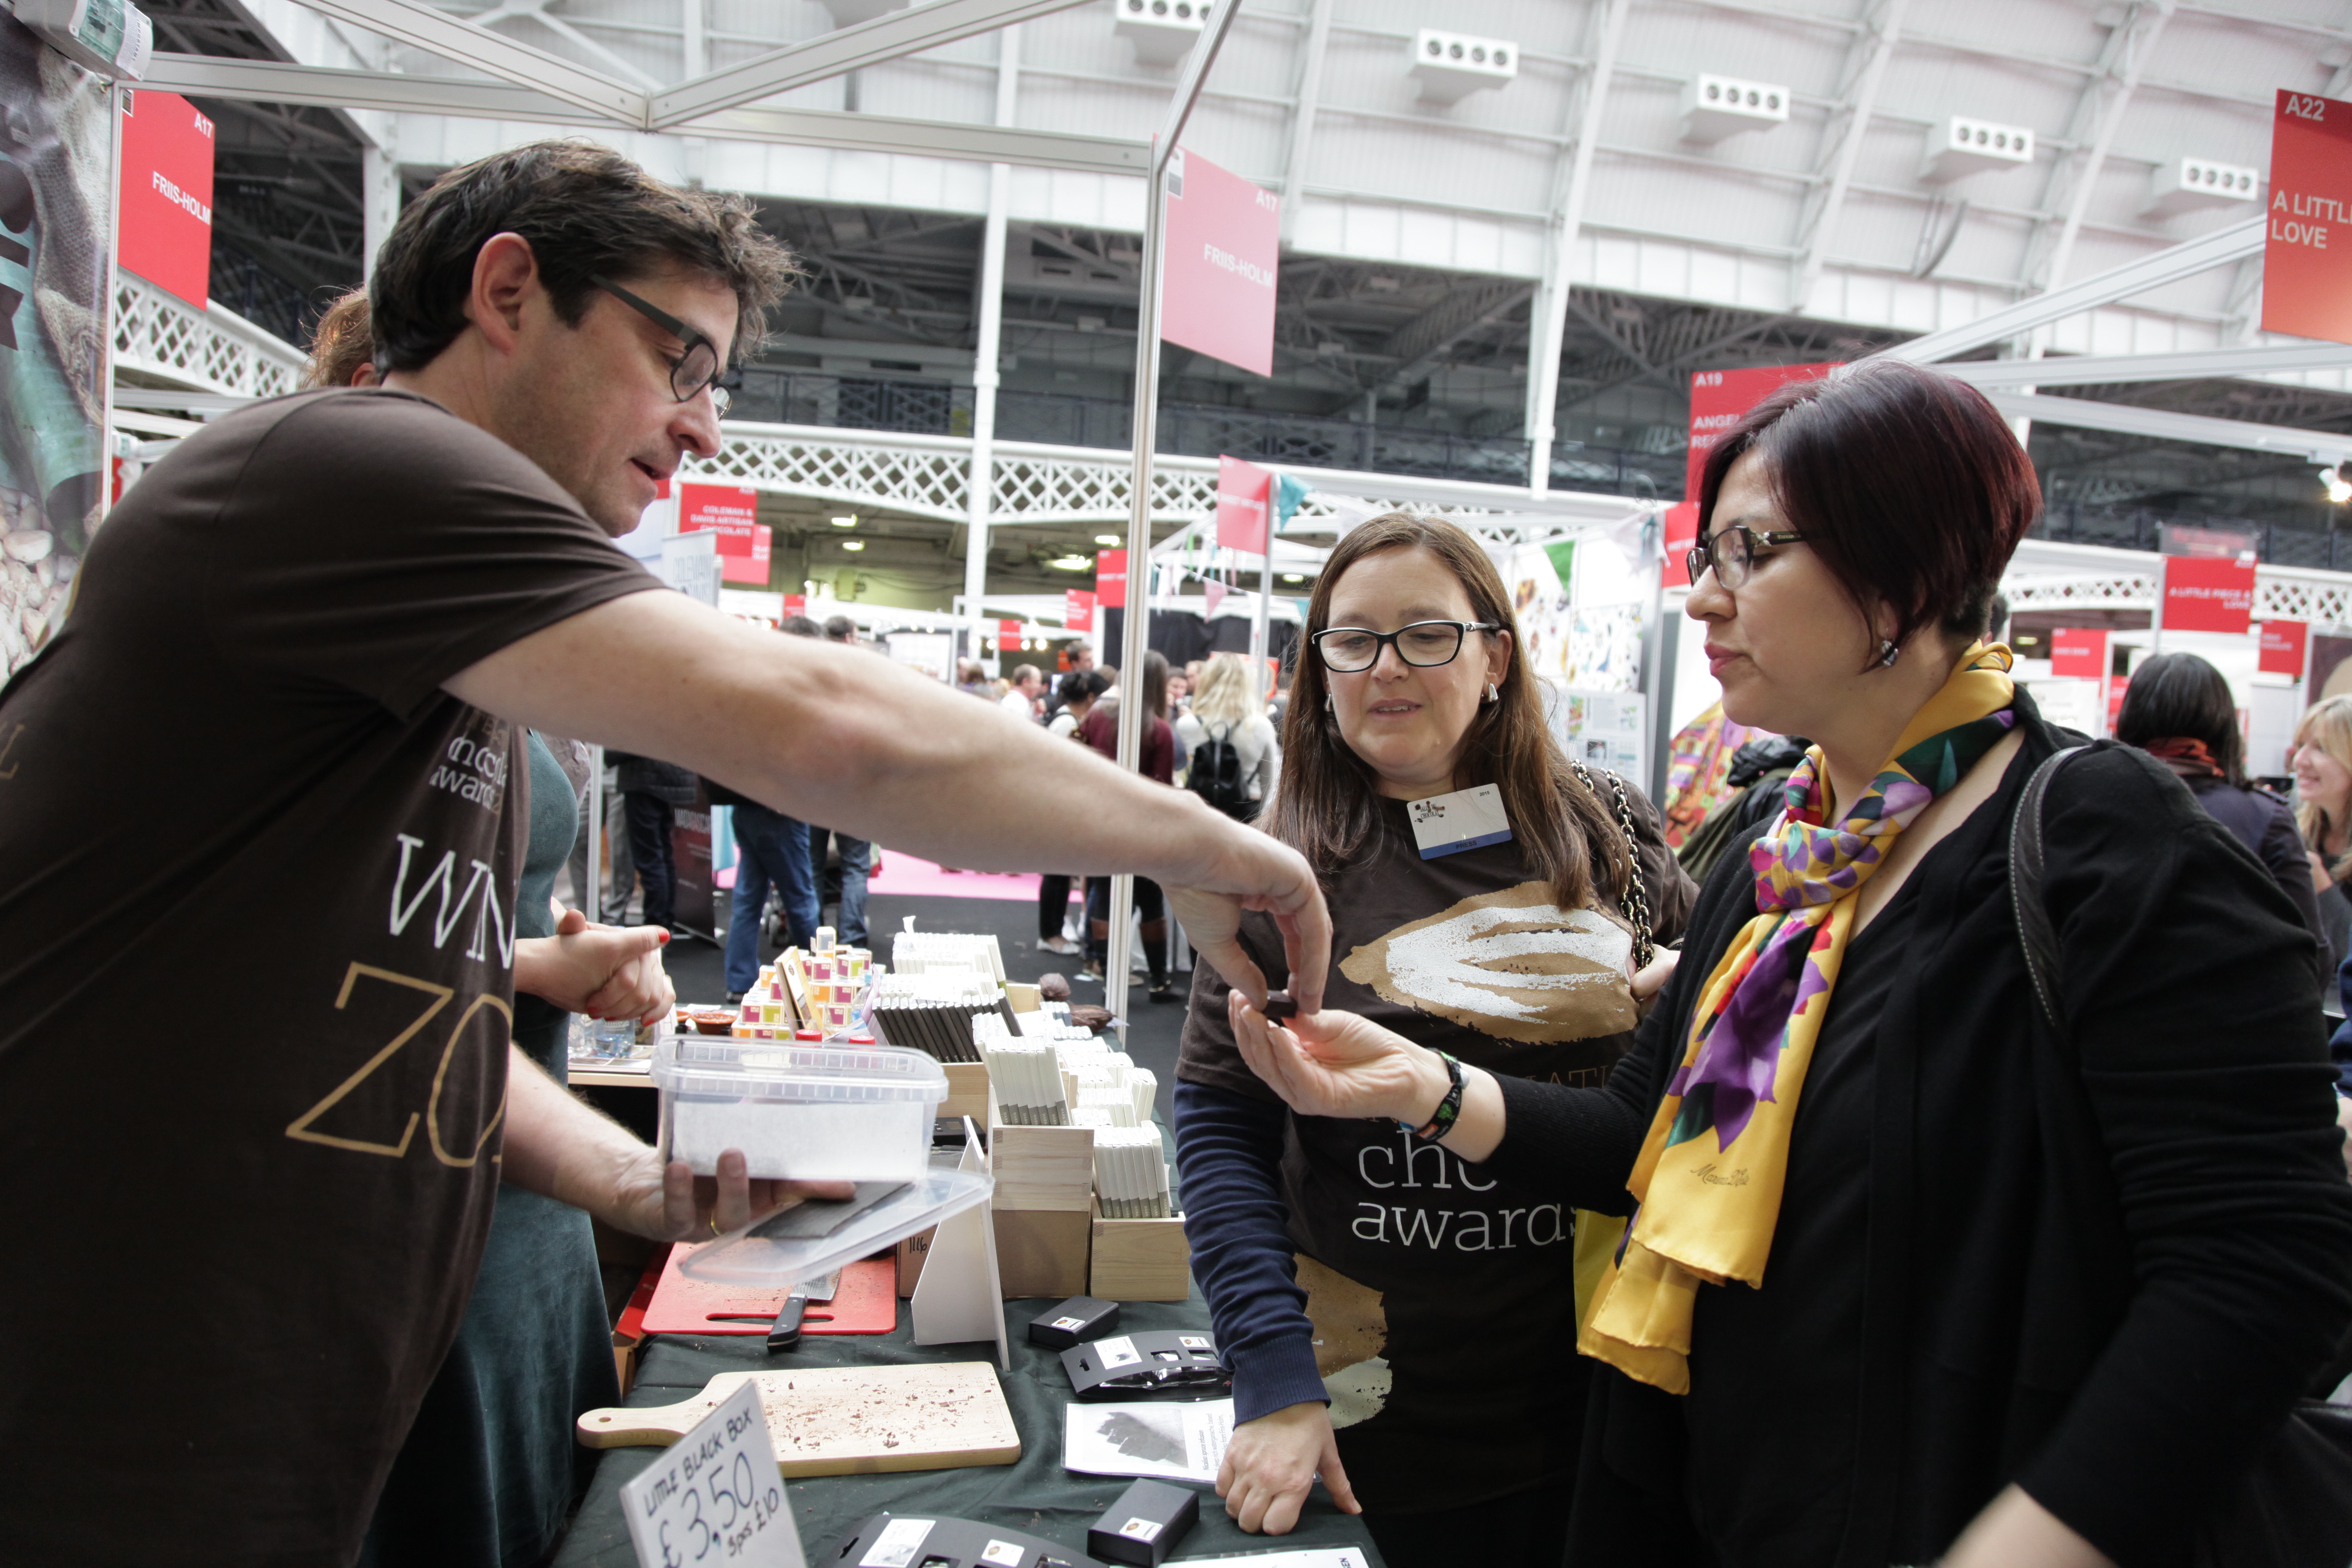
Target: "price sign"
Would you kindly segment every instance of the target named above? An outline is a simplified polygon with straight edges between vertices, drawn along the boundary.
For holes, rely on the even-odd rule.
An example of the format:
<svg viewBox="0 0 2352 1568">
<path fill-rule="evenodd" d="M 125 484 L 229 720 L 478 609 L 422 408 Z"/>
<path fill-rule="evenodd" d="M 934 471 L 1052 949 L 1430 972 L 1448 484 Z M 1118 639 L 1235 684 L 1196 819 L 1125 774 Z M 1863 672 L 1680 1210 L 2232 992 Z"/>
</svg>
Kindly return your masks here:
<svg viewBox="0 0 2352 1568">
<path fill-rule="evenodd" d="M 772 1450 L 756 1384 L 748 1378 L 722 1403 L 620 1491 L 631 1537 L 641 1568 L 805 1568 L 804 1556 Z"/>
</svg>

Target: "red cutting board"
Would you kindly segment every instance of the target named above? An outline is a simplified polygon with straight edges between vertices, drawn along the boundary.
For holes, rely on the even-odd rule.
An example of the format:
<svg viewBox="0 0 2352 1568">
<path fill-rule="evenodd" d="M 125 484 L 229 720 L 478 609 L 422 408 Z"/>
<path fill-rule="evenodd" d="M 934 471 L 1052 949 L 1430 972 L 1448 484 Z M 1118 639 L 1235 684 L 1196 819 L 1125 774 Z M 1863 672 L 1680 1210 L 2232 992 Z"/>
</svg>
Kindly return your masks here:
<svg viewBox="0 0 2352 1568">
<path fill-rule="evenodd" d="M 644 1316 L 643 1327 L 647 1333 L 765 1335 L 790 1291 L 785 1288 L 730 1285 L 698 1281 L 681 1275 L 680 1263 L 697 1249 L 694 1245 L 675 1246 Z M 882 1334 L 896 1328 L 898 1308 L 895 1258 L 887 1257 L 845 1265 L 833 1302 L 807 1304 L 803 1331 L 805 1334 Z"/>
</svg>

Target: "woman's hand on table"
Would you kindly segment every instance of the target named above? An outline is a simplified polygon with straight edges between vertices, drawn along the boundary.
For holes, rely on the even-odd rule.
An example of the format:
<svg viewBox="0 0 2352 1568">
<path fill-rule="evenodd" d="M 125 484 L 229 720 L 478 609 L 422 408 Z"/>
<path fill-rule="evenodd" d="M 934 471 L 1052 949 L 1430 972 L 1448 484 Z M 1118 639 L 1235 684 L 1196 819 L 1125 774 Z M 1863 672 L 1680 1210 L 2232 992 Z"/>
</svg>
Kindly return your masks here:
<svg viewBox="0 0 2352 1568">
<path fill-rule="evenodd" d="M 740 1151 L 727 1150 L 719 1156 L 716 1177 L 696 1177 L 685 1161 L 661 1162 L 654 1148 L 640 1146 L 616 1171 L 611 1201 L 598 1210 L 599 1216 L 615 1227 L 658 1241 L 708 1241 L 802 1197 L 845 1199 L 855 1194 L 854 1184 L 845 1182 L 803 1182 L 747 1178 L 747 1162 Z"/>
<path fill-rule="evenodd" d="M 592 923 L 580 910 L 565 910 L 550 938 L 520 940 L 516 945 L 516 987 L 564 1009 L 597 1018 L 657 1021 L 675 1006 L 676 992 L 665 971 L 660 954 L 669 939 L 667 930 L 652 926 L 615 927 Z"/>
<path fill-rule="evenodd" d="M 1360 1513 L 1340 1461 L 1327 1406 L 1318 1400 L 1295 1405 L 1234 1427 L 1215 1485 L 1228 1513 L 1244 1532 L 1283 1534 L 1293 1529 L 1318 1472 L 1335 1503 L 1346 1513 Z"/>
</svg>

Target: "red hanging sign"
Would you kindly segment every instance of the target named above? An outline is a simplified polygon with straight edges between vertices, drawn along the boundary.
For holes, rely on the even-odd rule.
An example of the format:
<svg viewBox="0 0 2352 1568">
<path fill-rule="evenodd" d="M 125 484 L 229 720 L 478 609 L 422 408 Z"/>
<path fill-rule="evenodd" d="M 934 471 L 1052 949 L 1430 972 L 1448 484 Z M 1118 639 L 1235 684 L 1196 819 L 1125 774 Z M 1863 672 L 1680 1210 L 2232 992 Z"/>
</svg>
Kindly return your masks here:
<svg viewBox="0 0 2352 1568">
<path fill-rule="evenodd" d="M 1230 590 L 1224 584 L 1213 581 L 1204 582 L 1205 614 L 1213 615 Z"/>
<path fill-rule="evenodd" d="M 1064 620 L 1066 629 L 1077 632 L 1093 632 L 1097 596 L 1092 591 L 1071 589 L 1066 591 L 1066 602 Z"/>
<path fill-rule="evenodd" d="M 2309 630 L 2309 623 L 2298 620 L 2271 619 L 2261 623 L 2258 668 L 2263 672 L 2283 674 L 2299 680 L 2305 677 Z"/>
<path fill-rule="evenodd" d="M 1126 595 L 1128 551 L 1122 550 L 1103 550 L 1097 556 L 1095 602 L 1102 609 L 1124 607 Z"/>
<path fill-rule="evenodd" d="M 772 530 L 757 521 L 757 491 L 751 488 L 684 483 L 678 485 L 679 533 L 711 531 L 719 534 L 716 549 L 720 564 L 722 582 L 766 584 L 771 575 Z"/>
<path fill-rule="evenodd" d="M 1267 516 L 1274 476 L 1272 471 L 1234 458 L 1220 456 L 1216 494 L 1215 529 L 1218 546 L 1265 555 L 1269 550 Z"/>
<path fill-rule="evenodd" d="M 1698 507 L 1695 500 L 1670 506 L 1663 515 L 1663 545 L 1664 555 L 1661 570 L 1661 585 L 1670 587 L 1687 585 L 1692 580 L 1687 572 L 1686 556 L 1696 543 L 1698 531 Z"/>
<path fill-rule="evenodd" d="M 1275 195 L 1180 147 L 1168 164 L 1161 324 L 1161 338 L 1263 376 L 1271 376 L 1279 242 L 1279 200 Z"/>
<path fill-rule="evenodd" d="M 215 164 L 214 123 L 187 100 L 174 93 L 142 89 L 125 93 L 121 127 L 121 175 L 120 206 L 120 261 L 123 267 L 200 310 L 208 309 Z"/>
<path fill-rule="evenodd" d="M 2101 629 L 2063 627 L 2053 630 L 2051 638 L 2053 674 L 2058 677 L 2102 679 L 2107 675 L 2109 667 L 2108 646 L 2109 633 Z"/>
<path fill-rule="evenodd" d="M 782 596 L 782 607 L 785 617 L 806 615 L 806 598 L 804 595 L 789 594 Z"/>
<path fill-rule="evenodd" d="M 2243 634 L 2249 629 L 2255 586 L 2255 566 L 2217 558 L 2200 557 L 2164 557 L 2162 628 L 2168 630 Z"/>
<path fill-rule="evenodd" d="M 1010 651 L 1017 647 L 1023 637 L 1023 623 L 1016 620 L 1001 620 L 999 624 L 998 641 L 1000 652 Z"/>
<path fill-rule="evenodd" d="M 2282 90 L 2275 97 L 2273 131 L 2270 198 L 2264 250 L 2262 326 L 2265 331 L 2352 343 L 2352 190 L 2344 174 L 2352 159 L 2352 102 Z"/>
<path fill-rule="evenodd" d="M 1701 475 L 1709 454 L 1725 431 L 1770 393 L 1787 383 L 1821 378 L 1838 367 L 1832 363 L 1693 373 L 1691 380 L 1685 500 L 1695 505 L 1699 496 Z"/>
</svg>

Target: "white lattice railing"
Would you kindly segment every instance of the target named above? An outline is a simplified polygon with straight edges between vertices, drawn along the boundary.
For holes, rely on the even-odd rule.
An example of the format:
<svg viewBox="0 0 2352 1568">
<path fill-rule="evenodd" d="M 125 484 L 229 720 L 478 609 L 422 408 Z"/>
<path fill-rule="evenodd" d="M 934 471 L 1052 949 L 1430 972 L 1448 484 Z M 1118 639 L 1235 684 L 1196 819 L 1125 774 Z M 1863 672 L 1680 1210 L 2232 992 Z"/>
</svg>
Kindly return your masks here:
<svg viewBox="0 0 2352 1568">
<path fill-rule="evenodd" d="M 2012 612 L 2076 608 L 2154 610 L 2156 603 L 2158 557 L 2149 556 L 2150 568 L 2144 572 L 2111 572 L 2074 575 L 2029 576 L 2013 579 L 2003 585 Z M 2327 625 L 2352 625 L 2352 574 L 2265 565 L 2256 567 L 2255 618 L 2284 618 Z"/>
<path fill-rule="evenodd" d="M 951 521 L 967 520 L 971 443 L 968 437 L 857 432 L 831 427 L 729 422 L 724 427 L 726 447 L 716 460 L 688 464 L 687 477 L 721 480 L 833 502 L 886 507 Z M 1124 452 L 1003 442 L 994 448 L 994 491 L 989 514 L 996 522 L 1033 524 L 1108 523 L 1129 517 L 1132 463 Z M 1641 501 L 1611 497 L 1557 498 L 1532 503 L 1524 491 L 1485 484 L 1442 484 L 1354 472 L 1316 470 L 1314 482 L 1345 496 L 1452 515 L 1557 510 L 1570 500 L 1633 511 L 1653 510 Z M 1154 459 L 1152 515 L 1163 522 L 1184 522 L 1213 514 L 1216 462 L 1213 458 L 1162 455 Z M 1336 506 L 1318 490 L 1299 509 L 1306 518 L 1355 513 L 1354 507 Z"/>
<path fill-rule="evenodd" d="M 115 281 L 114 361 L 116 367 L 176 384 L 183 389 L 257 397 L 277 396 L 297 389 L 305 360 L 301 352 L 219 305 L 202 312 L 142 279 L 118 269 Z"/>
</svg>

